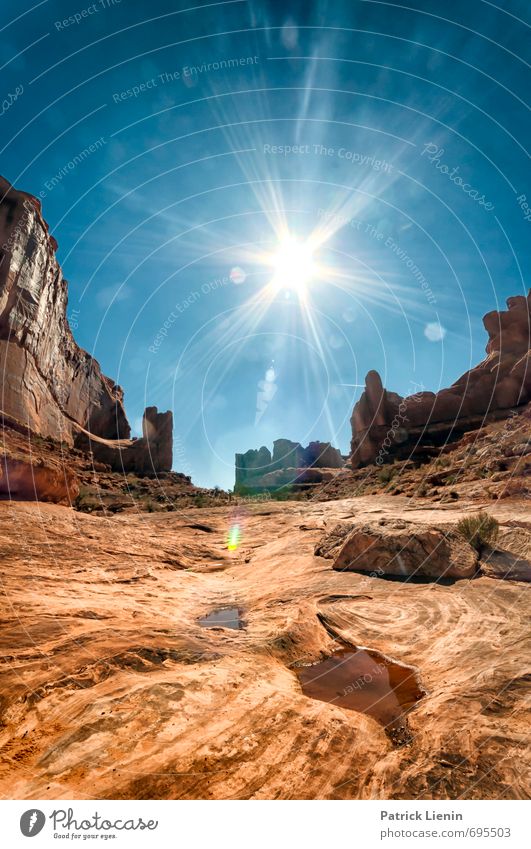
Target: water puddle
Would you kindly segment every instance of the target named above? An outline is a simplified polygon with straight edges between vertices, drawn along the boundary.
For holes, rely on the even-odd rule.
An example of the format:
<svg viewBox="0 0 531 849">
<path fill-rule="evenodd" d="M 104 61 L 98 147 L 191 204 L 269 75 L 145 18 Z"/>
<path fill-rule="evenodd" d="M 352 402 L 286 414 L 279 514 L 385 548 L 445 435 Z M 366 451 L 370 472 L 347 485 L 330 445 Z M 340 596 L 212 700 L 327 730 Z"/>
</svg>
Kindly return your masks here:
<svg viewBox="0 0 531 849">
<path fill-rule="evenodd" d="M 244 628 L 245 624 L 242 617 L 244 612 L 236 607 L 224 607 L 219 608 L 200 618 L 198 621 L 201 626 L 207 628 L 213 628 L 220 627 L 240 630 Z"/>
<path fill-rule="evenodd" d="M 393 741 L 398 744 L 409 742 L 409 734 L 404 716 L 424 694 L 414 670 L 394 662 L 377 652 L 363 649 L 341 649 L 323 661 L 295 669 L 305 695 L 344 708 L 368 714 L 382 724 Z"/>
</svg>

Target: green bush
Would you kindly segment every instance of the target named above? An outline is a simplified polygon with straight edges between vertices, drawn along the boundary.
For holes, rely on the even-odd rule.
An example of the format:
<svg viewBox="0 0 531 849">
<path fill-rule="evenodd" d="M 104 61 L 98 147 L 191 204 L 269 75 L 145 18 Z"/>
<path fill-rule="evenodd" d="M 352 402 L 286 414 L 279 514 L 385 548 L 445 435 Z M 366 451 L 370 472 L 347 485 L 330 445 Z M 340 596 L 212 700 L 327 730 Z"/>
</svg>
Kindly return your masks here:
<svg viewBox="0 0 531 849">
<path fill-rule="evenodd" d="M 458 532 L 481 554 L 482 549 L 488 546 L 493 546 L 497 538 L 499 529 L 499 524 L 497 520 L 486 512 L 482 511 L 474 515 L 464 518 L 458 523 L 457 528 Z"/>
</svg>

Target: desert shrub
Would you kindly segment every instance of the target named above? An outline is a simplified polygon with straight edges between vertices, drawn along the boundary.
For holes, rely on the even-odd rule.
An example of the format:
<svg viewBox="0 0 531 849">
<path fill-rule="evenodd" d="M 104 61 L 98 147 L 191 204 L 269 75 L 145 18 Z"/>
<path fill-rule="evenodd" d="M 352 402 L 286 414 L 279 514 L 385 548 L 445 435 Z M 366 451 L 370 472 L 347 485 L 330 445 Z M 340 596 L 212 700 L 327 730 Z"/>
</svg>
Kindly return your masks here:
<svg viewBox="0 0 531 849">
<path fill-rule="evenodd" d="M 461 519 L 457 526 L 457 530 L 479 553 L 485 547 L 493 545 L 497 539 L 499 527 L 498 521 L 487 513 L 483 511 L 474 515 Z"/>
<path fill-rule="evenodd" d="M 243 484 L 240 483 L 236 484 L 235 483 L 234 492 L 235 495 L 245 496 L 253 494 L 255 490 Z"/>
<path fill-rule="evenodd" d="M 286 487 L 281 487 L 275 490 L 270 490 L 270 496 L 271 500 L 280 501 L 298 500 L 302 500 L 301 497 L 302 493 L 298 492 L 294 492 L 290 486 L 284 486 Z"/>
<path fill-rule="evenodd" d="M 382 483 L 389 483 L 394 475 L 394 470 L 389 466 L 384 466 L 379 470 L 377 474 L 378 480 Z"/>
<path fill-rule="evenodd" d="M 92 512 L 99 509 L 101 506 L 101 499 L 97 491 L 87 486 L 81 486 L 79 493 L 73 502 L 73 508 L 80 512 Z"/>
</svg>

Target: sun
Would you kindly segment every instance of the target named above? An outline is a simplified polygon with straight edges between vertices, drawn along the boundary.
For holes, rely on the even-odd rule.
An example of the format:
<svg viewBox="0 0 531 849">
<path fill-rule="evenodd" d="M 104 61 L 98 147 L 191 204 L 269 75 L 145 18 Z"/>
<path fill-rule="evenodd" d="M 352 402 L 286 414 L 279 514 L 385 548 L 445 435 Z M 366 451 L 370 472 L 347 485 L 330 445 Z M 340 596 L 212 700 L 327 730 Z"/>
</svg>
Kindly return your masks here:
<svg viewBox="0 0 531 849">
<path fill-rule="evenodd" d="M 308 284 L 317 272 L 317 265 L 313 255 L 313 249 L 310 243 L 302 241 L 294 236 L 284 238 L 277 250 L 273 255 L 271 263 L 274 270 L 272 285 L 277 290 L 286 289 L 296 291 L 300 296 L 304 296 Z"/>
</svg>

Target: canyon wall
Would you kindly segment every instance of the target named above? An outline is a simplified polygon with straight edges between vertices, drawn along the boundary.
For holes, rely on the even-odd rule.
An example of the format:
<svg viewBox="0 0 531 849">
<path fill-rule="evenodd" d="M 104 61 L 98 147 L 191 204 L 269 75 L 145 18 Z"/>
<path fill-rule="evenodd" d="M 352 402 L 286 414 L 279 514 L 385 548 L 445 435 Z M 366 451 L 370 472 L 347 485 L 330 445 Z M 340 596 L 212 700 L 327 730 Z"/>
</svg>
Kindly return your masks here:
<svg viewBox="0 0 531 849">
<path fill-rule="evenodd" d="M 29 194 L 16 190 L 0 176 L 0 367 L 1 381 L 0 412 L 26 426 L 33 433 L 72 444 L 76 441 L 88 442 L 96 460 L 104 453 L 104 461 L 116 470 L 132 470 L 150 473 L 171 470 L 171 413 L 161 414 L 146 411 L 146 429 L 142 439 L 131 441 L 129 424 L 124 410 L 122 389 L 102 373 L 98 362 L 75 342 L 67 318 L 68 286 L 55 255 L 57 244 L 42 216 L 40 201 Z"/>
<path fill-rule="evenodd" d="M 67 285 L 55 255 L 57 245 L 41 215 L 40 202 L 30 195 L 15 190 L 0 177 L 0 363 L 2 379 L 1 409 L 42 435 L 72 441 L 72 423 L 76 423 L 95 434 L 109 439 L 129 438 L 130 431 L 123 405 L 123 394 L 120 387 L 102 373 L 97 361 L 76 344 L 66 317 L 68 296 Z"/>
<path fill-rule="evenodd" d="M 354 469 L 373 463 L 381 465 L 394 459 L 412 458 L 422 461 L 447 441 L 457 439 L 465 432 L 479 428 L 488 421 L 506 417 L 511 410 L 531 401 L 531 292 L 526 296 L 511 297 L 507 302 L 507 310 L 489 312 L 482 320 L 489 337 L 486 349 L 487 356 L 480 364 L 464 374 L 451 386 L 438 392 L 420 392 L 404 398 L 385 389 L 378 373 L 372 370 L 367 374 L 364 391 L 354 408 L 352 418 L 351 464 Z"/>
</svg>

